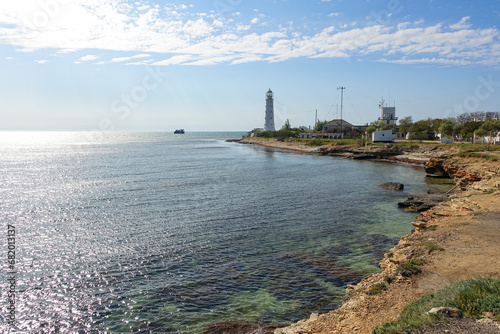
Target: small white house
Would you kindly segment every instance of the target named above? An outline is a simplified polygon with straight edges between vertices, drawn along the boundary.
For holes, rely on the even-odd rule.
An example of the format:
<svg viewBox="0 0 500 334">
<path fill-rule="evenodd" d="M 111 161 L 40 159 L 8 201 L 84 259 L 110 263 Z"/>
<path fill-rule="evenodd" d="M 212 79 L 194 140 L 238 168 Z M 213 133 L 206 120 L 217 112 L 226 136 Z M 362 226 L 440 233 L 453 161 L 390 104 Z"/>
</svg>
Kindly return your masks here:
<svg viewBox="0 0 500 334">
<path fill-rule="evenodd" d="M 375 142 L 392 142 L 393 140 L 392 130 L 384 130 L 380 131 L 374 131 L 372 134 L 372 141 Z"/>
</svg>

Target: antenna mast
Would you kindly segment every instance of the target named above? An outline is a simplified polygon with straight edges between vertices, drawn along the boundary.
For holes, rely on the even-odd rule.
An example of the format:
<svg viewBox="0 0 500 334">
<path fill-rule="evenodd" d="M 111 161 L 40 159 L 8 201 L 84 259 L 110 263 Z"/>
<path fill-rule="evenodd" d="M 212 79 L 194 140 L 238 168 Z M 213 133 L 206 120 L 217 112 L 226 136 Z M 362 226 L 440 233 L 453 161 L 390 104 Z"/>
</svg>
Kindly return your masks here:
<svg viewBox="0 0 500 334">
<path fill-rule="evenodd" d="M 347 88 L 343 87 L 338 87 L 337 90 L 341 90 L 341 120 L 340 124 L 341 130 L 341 137 L 343 140 L 343 121 L 342 117 L 343 109 L 343 91 Z"/>
</svg>

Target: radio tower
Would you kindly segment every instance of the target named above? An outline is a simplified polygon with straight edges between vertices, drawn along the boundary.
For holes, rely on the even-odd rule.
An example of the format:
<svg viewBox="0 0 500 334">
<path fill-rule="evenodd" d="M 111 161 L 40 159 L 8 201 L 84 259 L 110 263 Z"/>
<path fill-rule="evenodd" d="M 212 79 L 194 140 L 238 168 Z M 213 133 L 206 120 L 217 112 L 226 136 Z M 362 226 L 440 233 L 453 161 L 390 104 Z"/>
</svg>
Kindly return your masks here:
<svg viewBox="0 0 500 334">
<path fill-rule="evenodd" d="M 343 107 L 343 91 L 347 88 L 343 87 L 338 87 L 337 90 L 341 90 L 341 120 L 340 124 L 341 128 L 341 137 L 343 140 L 343 121 L 342 117 Z"/>
</svg>

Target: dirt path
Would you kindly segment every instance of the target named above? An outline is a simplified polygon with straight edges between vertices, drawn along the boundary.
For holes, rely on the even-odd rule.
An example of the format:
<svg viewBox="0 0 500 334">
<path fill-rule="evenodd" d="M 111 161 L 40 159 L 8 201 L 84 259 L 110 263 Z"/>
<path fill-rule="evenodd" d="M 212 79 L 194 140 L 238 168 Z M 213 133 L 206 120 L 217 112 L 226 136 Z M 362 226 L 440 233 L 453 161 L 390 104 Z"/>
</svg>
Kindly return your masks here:
<svg viewBox="0 0 500 334">
<path fill-rule="evenodd" d="M 442 225 L 446 225 L 446 229 L 452 236 L 447 242 L 443 244 L 445 251 L 436 253 L 432 262 L 425 269 L 427 273 L 418 283 L 419 290 L 428 291 L 436 287 L 445 287 L 453 282 L 480 276 L 487 276 L 500 277 L 500 212 L 489 212 L 481 214 L 461 217 L 456 217 L 447 221 L 443 221 Z M 499 196 L 496 196 L 496 201 L 500 206 Z"/>
</svg>

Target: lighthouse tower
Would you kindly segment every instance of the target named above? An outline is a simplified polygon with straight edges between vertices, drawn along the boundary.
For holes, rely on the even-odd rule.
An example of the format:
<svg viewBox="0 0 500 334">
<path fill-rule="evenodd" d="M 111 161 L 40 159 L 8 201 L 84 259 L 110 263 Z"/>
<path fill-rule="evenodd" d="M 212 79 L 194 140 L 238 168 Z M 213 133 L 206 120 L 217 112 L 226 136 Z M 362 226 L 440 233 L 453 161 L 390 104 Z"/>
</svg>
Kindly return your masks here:
<svg viewBox="0 0 500 334">
<path fill-rule="evenodd" d="M 275 131 L 274 118 L 273 96 L 273 92 L 269 89 L 266 94 L 266 106 L 265 121 L 264 130 L 267 131 Z"/>
</svg>

